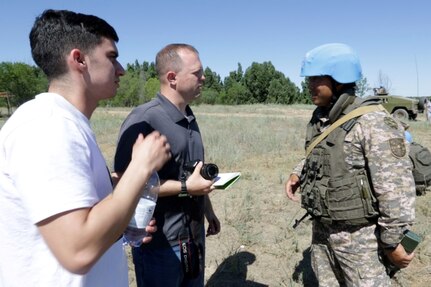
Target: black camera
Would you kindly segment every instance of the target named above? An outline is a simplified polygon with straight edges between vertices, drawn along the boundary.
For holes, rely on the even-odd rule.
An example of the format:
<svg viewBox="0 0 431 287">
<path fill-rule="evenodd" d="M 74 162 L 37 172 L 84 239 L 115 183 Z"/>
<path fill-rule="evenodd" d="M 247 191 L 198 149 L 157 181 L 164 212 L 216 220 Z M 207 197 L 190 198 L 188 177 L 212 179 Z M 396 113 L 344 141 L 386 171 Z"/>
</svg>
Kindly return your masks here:
<svg viewBox="0 0 431 287">
<path fill-rule="evenodd" d="M 207 163 L 209 164 L 203 164 L 202 169 L 201 167 L 200 173 L 202 177 L 208 180 L 212 180 L 217 177 L 219 170 L 217 165 L 212 163 Z M 192 173 L 199 162 L 199 160 L 194 160 L 196 161 L 192 161 L 185 163 L 183 167 L 184 171 L 186 171 L 190 173 Z"/>
</svg>

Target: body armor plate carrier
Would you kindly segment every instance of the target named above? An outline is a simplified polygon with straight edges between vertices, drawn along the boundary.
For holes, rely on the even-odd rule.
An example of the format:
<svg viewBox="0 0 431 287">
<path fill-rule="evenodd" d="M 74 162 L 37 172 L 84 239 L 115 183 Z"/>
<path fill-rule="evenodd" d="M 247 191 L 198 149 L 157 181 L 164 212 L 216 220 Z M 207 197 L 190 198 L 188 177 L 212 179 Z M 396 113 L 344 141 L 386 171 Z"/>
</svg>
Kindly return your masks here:
<svg viewBox="0 0 431 287">
<path fill-rule="evenodd" d="M 314 219 L 330 224 L 365 225 L 375 221 L 378 215 L 377 201 L 373 194 L 372 187 L 369 182 L 366 170 L 365 168 L 360 168 L 353 171 L 348 170 L 345 160 L 346 156 L 343 147 L 346 134 L 350 131 L 357 121 L 357 118 L 353 118 L 336 128 L 325 138 L 318 144 L 311 151 L 306 158 L 300 179 L 301 185 L 301 205 Z M 342 113 L 338 115 L 335 119 L 336 120 L 359 106 L 375 104 L 373 101 L 361 101 L 356 97 L 344 94 L 338 99 L 345 102 L 351 101 L 341 109 Z M 307 137 L 306 146 L 309 146 L 320 134 L 315 126 L 312 119 L 307 130 Z"/>
</svg>

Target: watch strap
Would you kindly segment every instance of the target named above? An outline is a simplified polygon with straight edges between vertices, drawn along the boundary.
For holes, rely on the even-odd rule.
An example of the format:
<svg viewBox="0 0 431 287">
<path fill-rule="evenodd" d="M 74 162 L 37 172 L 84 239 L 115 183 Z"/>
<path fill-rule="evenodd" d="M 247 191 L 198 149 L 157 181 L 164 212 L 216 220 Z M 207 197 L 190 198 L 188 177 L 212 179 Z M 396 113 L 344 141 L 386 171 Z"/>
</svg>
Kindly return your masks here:
<svg viewBox="0 0 431 287">
<path fill-rule="evenodd" d="M 181 178 L 181 192 L 177 195 L 180 197 L 189 196 L 189 194 L 187 190 L 186 181 L 186 179 L 185 178 Z"/>
</svg>

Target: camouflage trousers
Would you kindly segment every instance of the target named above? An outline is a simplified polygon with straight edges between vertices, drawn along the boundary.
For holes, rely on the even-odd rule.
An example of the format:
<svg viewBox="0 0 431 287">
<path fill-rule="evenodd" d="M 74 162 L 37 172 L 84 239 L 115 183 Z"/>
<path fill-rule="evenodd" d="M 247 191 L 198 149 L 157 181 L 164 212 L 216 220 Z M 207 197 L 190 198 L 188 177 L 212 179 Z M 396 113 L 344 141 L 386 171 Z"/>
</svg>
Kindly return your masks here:
<svg viewBox="0 0 431 287">
<path fill-rule="evenodd" d="M 389 277 L 386 273 L 385 268 L 379 259 L 378 248 L 376 225 L 372 225 L 363 227 L 341 226 L 326 225 L 313 220 L 313 228 L 311 254 L 312 267 L 320 286 L 326 286 L 331 287 L 338 286 L 355 287 L 362 286 L 364 287 L 391 286 L 391 282 Z"/>
</svg>

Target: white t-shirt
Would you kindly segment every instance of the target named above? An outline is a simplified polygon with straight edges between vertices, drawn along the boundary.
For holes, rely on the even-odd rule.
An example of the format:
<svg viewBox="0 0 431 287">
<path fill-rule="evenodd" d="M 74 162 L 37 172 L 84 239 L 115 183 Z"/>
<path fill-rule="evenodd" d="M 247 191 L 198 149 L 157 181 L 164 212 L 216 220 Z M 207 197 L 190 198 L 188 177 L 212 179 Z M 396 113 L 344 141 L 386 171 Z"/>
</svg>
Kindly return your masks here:
<svg viewBox="0 0 431 287">
<path fill-rule="evenodd" d="M 47 246 L 35 224 L 45 219 L 62 212 L 79 208 L 91 207 L 113 191 L 105 161 L 99 149 L 87 118 L 60 95 L 49 93 L 43 93 L 20 107 L 0 130 L 0 229 L 2 234 L 0 238 L 0 286 L 41 286 L 45 287 L 72 286 L 87 286 L 91 287 L 104 286 L 128 286 L 127 262 L 121 240 L 117 241 L 99 260 L 89 273 L 83 276 L 70 273 L 60 265 Z"/>
</svg>

